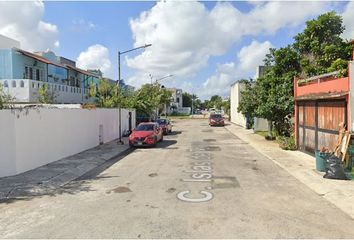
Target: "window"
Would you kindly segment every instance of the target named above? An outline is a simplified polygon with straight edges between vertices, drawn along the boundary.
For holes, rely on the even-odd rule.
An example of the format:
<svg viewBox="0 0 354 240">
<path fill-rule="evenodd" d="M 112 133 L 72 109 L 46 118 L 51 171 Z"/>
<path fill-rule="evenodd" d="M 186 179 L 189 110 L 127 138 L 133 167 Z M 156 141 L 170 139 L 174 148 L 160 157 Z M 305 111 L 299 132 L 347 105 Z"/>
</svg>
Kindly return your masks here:
<svg viewBox="0 0 354 240">
<path fill-rule="evenodd" d="M 36 80 L 38 81 L 42 80 L 40 78 L 40 70 L 38 69 L 36 69 Z"/>
<path fill-rule="evenodd" d="M 35 85 L 32 81 L 32 88 L 35 88 Z"/>
<path fill-rule="evenodd" d="M 177 97 L 176 100 L 176 102 L 179 102 L 179 97 Z"/>
<path fill-rule="evenodd" d="M 29 71 L 29 79 L 33 79 L 33 69 L 30 67 L 28 67 Z"/>
<path fill-rule="evenodd" d="M 8 88 L 8 82 L 6 81 L 4 81 L 4 87 L 7 88 Z"/>
<path fill-rule="evenodd" d="M 28 79 L 29 75 L 29 70 L 27 66 L 25 68 L 25 77 L 23 78 Z"/>
<path fill-rule="evenodd" d="M 24 81 L 22 79 L 20 82 L 20 87 L 23 88 L 24 88 Z"/>
<path fill-rule="evenodd" d="M 16 88 L 16 81 L 12 81 L 12 87 L 15 88 Z"/>
</svg>

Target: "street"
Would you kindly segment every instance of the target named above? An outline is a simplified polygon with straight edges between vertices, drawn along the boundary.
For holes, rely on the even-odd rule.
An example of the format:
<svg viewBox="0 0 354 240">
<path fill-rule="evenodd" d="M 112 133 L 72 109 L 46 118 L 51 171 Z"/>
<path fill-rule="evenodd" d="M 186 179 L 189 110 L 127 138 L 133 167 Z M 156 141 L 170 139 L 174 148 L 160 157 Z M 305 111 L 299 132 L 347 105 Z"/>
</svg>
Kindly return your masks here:
<svg viewBox="0 0 354 240">
<path fill-rule="evenodd" d="M 155 148 L 145 148 L 137 149 L 107 168 L 103 167 L 95 170 L 75 181 L 51 196 L 36 197 L 29 200 L 16 200 L 6 203 L 0 203 L 0 238 L 350 238 L 354 237 L 353 221 L 350 217 L 307 187 L 253 148 L 223 127 L 209 127 L 206 119 L 192 119 L 190 120 L 176 120 L 173 124 L 173 133 L 164 137 L 164 141 Z"/>
</svg>

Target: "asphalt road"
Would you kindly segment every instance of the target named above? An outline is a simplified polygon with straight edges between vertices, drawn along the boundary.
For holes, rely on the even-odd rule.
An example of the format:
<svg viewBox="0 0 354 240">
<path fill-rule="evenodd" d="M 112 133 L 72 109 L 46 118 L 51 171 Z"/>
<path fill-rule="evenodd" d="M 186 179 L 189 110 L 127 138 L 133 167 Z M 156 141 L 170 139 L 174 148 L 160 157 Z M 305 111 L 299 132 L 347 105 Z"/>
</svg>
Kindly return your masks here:
<svg viewBox="0 0 354 240">
<path fill-rule="evenodd" d="M 174 124 L 174 134 L 165 137 L 165 140 L 154 149 L 137 149 L 108 168 L 103 167 L 86 175 L 80 180 L 72 183 L 53 196 L 45 196 L 24 201 L 19 200 L 8 204 L 0 204 L 0 238 L 354 238 L 353 220 L 333 205 L 315 193 L 247 144 L 221 127 L 210 128 L 205 120 L 180 120 Z"/>
</svg>

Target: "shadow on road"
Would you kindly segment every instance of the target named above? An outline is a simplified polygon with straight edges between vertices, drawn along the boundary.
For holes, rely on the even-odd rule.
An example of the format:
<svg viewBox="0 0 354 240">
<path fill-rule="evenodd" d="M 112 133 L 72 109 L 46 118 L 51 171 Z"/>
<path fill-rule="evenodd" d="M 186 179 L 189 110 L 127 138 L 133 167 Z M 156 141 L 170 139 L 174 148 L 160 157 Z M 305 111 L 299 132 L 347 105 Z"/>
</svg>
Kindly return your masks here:
<svg viewBox="0 0 354 240">
<path fill-rule="evenodd" d="M 175 144 L 178 142 L 175 140 L 170 140 L 164 139 L 164 140 L 156 145 L 156 148 L 159 149 L 164 149 L 166 148 L 171 149 L 170 146 Z"/>
<path fill-rule="evenodd" d="M 65 194 L 69 194 L 73 195 L 82 192 L 87 192 L 94 191 L 86 180 L 91 180 L 103 178 L 120 177 L 118 176 L 97 176 L 111 166 L 126 156 L 134 150 L 130 149 L 118 157 L 106 161 L 102 164 L 81 176 L 63 185 L 59 185 L 61 175 L 60 174 L 54 177 L 58 177 L 58 182 L 52 181 L 48 181 L 49 179 L 46 181 L 39 181 L 35 182 L 28 176 L 24 173 L 21 181 L 26 182 L 26 177 L 28 182 L 32 182 L 34 182 L 26 185 L 16 183 L 12 186 L 8 186 L 8 191 L 6 192 L 2 191 L 0 195 L 0 204 L 10 204 L 19 201 L 29 201 L 35 198 L 46 196 L 50 196 L 54 197 L 58 195 Z M 45 173 L 45 166 L 43 166 L 43 172 Z M 14 178 L 19 176 L 6 177 L 9 178 Z M 73 167 L 73 171 L 75 171 L 75 167 Z M 2 178 L 3 180 L 6 178 Z M 0 186 L 1 188 L 1 181 Z"/>
<path fill-rule="evenodd" d="M 165 136 L 173 136 L 178 135 L 182 133 L 182 131 L 173 131 L 167 135 Z"/>
</svg>

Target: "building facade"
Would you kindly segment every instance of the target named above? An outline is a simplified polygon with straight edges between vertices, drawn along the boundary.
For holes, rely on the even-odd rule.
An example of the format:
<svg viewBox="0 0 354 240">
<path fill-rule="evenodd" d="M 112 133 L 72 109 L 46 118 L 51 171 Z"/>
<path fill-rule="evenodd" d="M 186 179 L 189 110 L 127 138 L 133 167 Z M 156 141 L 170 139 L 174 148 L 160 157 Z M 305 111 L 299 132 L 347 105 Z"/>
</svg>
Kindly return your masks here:
<svg viewBox="0 0 354 240">
<path fill-rule="evenodd" d="M 0 50 L 0 82 L 4 87 L 5 91 L 15 98 L 15 102 L 28 103 L 34 103 L 38 102 L 39 94 L 39 89 L 44 85 L 48 85 L 48 91 L 52 93 L 56 103 L 83 103 L 92 101 L 89 96 L 89 88 L 92 84 L 97 87 L 99 83 L 99 76 L 93 73 L 77 68 L 74 61 L 56 55 L 51 51 L 31 53 L 17 48 L 4 48 Z"/>
<path fill-rule="evenodd" d="M 241 126 L 245 128 L 248 127 L 248 122 L 252 122 L 251 120 L 253 120 L 253 129 L 255 131 L 266 131 L 268 128 L 268 123 L 266 119 L 261 118 L 247 119 L 243 114 L 238 112 L 237 109 L 239 105 L 239 103 L 241 99 L 241 93 L 244 88 L 245 88 L 245 84 L 238 81 L 231 85 L 230 100 L 230 121 Z M 256 80 L 261 77 L 263 77 L 269 67 L 262 66 L 258 66 L 256 69 L 256 77 L 255 75 Z"/>
<path fill-rule="evenodd" d="M 241 92 L 244 88 L 245 87 L 244 83 L 236 82 L 235 83 L 231 85 L 230 100 L 230 118 L 231 122 L 232 122 L 245 128 L 246 128 L 247 122 L 247 120 L 245 116 L 241 113 L 237 111 L 241 97 Z"/>
<path fill-rule="evenodd" d="M 167 105 L 167 113 L 179 112 L 180 113 L 189 114 L 191 110 L 191 108 L 184 108 L 183 105 L 183 95 L 182 97 L 183 92 L 182 89 L 172 88 L 165 88 L 172 93 L 171 101 L 170 102 L 168 107 Z"/>
</svg>

